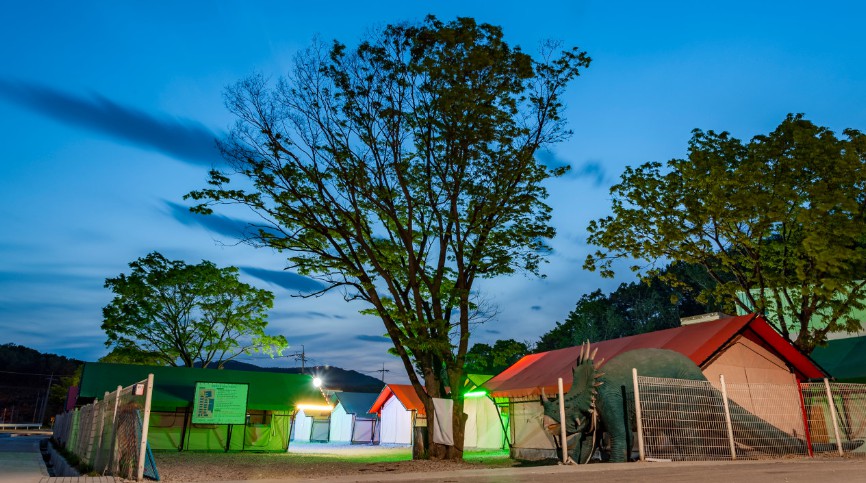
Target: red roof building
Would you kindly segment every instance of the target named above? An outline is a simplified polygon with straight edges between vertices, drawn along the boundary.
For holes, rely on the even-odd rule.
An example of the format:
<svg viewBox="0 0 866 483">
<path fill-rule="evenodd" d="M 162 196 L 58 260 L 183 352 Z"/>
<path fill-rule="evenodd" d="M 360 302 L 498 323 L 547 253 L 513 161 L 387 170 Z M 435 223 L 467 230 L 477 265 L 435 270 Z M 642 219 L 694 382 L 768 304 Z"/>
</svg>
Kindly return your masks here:
<svg viewBox="0 0 866 483">
<path fill-rule="evenodd" d="M 639 348 L 657 348 L 677 351 L 687 356 L 701 368 L 709 380 L 717 380 L 720 374 L 724 374 L 727 382 L 778 383 L 792 382 L 792 373 L 799 381 L 826 377 L 824 371 L 772 328 L 763 317 L 753 314 L 691 324 L 669 329 L 591 344 L 598 349 L 596 360 L 603 358 L 606 362 L 621 353 Z M 549 395 L 557 392 L 557 378 L 562 378 L 567 392 L 571 382 L 571 371 L 579 357 L 580 346 L 525 356 L 510 367 L 484 384 L 491 396 L 513 398 L 539 395 L 542 387 Z"/>
</svg>

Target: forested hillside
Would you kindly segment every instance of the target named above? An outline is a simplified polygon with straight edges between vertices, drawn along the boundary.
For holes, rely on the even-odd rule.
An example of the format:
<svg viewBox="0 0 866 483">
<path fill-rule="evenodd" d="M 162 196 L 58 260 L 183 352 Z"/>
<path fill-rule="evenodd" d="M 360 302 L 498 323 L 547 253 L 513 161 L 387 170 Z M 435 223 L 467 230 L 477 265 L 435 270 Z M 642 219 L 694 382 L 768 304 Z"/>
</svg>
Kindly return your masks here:
<svg viewBox="0 0 866 483">
<path fill-rule="evenodd" d="M 0 420 L 7 422 L 22 422 L 49 421 L 50 417 L 61 410 L 65 401 L 68 386 L 75 383 L 75 374 L 83 362 L 54 354 L 44 354 L 36 350 L 10 343 L 0 345 Z M 45 403 L 45 396 L 50 384 L 51 389 L 47 407 Z"/>
</svg>

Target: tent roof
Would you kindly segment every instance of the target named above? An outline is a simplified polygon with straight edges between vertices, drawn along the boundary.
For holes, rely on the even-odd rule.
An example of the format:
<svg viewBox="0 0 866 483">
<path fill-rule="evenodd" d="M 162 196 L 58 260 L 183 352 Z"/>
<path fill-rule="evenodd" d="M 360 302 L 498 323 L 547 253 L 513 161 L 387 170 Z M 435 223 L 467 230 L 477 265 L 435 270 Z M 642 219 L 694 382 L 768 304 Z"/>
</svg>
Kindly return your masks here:
<svg viewBox="0 0 866 483">
<path fill-rule="evenodd" d="M 412 385 L 394 384 L 388 384 L 383 389 L 375 400 L 368 413 L 380 413 L 383 406 L 392 395 L 398 399 L 407 410 L 415 410 L 419 416 L 423 417 L 426 413 L 423 403 L 418 396 Z"/>
<path fill-rule="evenodd" d="M 466 374 L 467 381 L 464 389 L 474 389 L 482 385 L 493 377 L 493 375 L 483 374 Z"/>
<path fill-rule="evenodd" d="M 731 341 L 737 336 L 749 332 L 765 342 L 793 367 L 804 378 L 823 378 L 823 371 L 774 330 L 763 318 L 755 314 L 736 317 L 731 317 L 595 343 L 591 346 L 598 349 L 597 358 L 602 358 L 606 361 L 621 353 L 640 348 L 659 348 L 677 351 L 687 356 L 699 366 L 704 367 Z M 493 397 L 515 397 L 539 395 L 542 387 L 547 391 L 556 391 L 557 378 L 563 378 L 566 391 L 571 385 L 571 370 L 579 357 L 580 345 L 526 356 L 483 385 Z"/>
<path fill-rule="evenodd" d="M 866 336 L 830 340 L 826 347 L 817 347 L 810 356 L 838 381 L 847 382 L 866 383 Z"/>
<path fill-rule="evenodd" d="M 154 373 L 154 389 L 152 395 L 152 404 L 155 409 L 170 409 L 191 406 L 196 382 L 249 383 L 248 400 L 248 408 L 256 410 L 291 410 L 299 403 L 322 404 L 326 402 L 321 392 L 312 385 L 312 376 L 308 375 L 192 368 L 99 363 L 88 363 L 84 365 L 81 381 L 80 397 L 103 397 L 104 393 L 116 390 L 118 385 L 125 387 L 145 379 L 149 373 Z"/>
<path fill-rule="evenodd" d="M 355 414 L 358 418 L 374 419 L 376 413 L 368 412 L 376 400 L 378 395 L 374 393 L 335 392 L 334 396 L 343 407 L 346 413 Z"/>
</svg>

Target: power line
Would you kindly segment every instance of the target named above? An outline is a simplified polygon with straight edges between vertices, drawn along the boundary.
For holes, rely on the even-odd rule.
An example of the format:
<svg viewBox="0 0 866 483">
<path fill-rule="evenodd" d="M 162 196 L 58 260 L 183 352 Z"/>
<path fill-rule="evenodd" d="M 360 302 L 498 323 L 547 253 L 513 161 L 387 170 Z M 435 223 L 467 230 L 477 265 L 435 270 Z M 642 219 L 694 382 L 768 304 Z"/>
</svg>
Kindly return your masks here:
<svg viewBox="0 0 866 483">
<path fill-rule="evenodd" d="M 385 369 L 385 365 L 383 362 L 382 367 L 382 369 L 379 369 L 371 371 L 359 371 L 357 372 L 368 373 L 381 373 L 380 380 L 385 383 L 384 375 L 386 372 L 390 372 L 390 370 Z"/>
<path fill-rule="evenodd" d="M 50 377 L 48 376 L 59 377 L 72 376 L 75 374 L 55 374 L 27 372 L 5 371 L 0 370 L 0 373 L 14 374 L 23 375 L 32 375 Z"/>
</svg>

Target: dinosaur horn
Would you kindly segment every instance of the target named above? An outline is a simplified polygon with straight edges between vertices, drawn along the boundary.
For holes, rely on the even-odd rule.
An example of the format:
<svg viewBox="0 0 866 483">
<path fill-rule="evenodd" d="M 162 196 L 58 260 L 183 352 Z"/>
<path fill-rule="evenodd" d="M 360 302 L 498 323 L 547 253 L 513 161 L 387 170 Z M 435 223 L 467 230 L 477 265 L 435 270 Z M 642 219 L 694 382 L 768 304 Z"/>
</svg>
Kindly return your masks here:
<svg viewBox="0 0 866 483">
<path fill-rule="evenodd" d="M 598 350 L 598 347 L 596 347 L 592 352 L 592 353 L 589 358 L 590 361 L 594 361 Z"/>
<path fill-rule="evenodd" d="M 584 362 L 584 345 L 582 344 L 580 349 L 580 353 L 578 361 L 579 364 Z"/>
<path fill-rule="evenodd" d="M 601 360 L 595 362 L 594 365 L 594 370 L 596 370 L 596 371 L 600 368 L 604 361 L 604 358 L 599 359 Z"/>
</svg>

